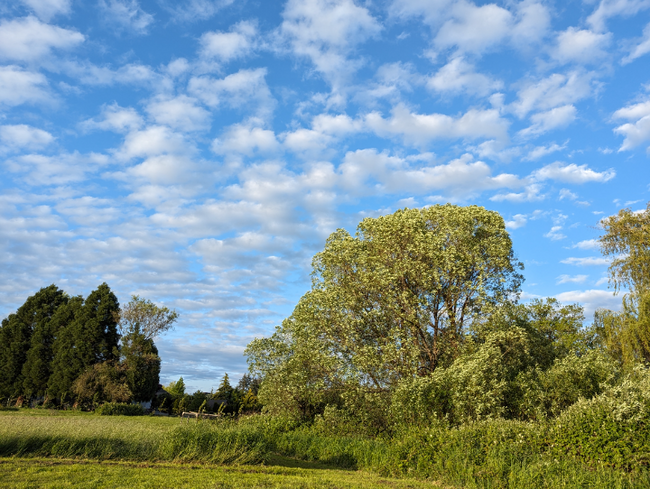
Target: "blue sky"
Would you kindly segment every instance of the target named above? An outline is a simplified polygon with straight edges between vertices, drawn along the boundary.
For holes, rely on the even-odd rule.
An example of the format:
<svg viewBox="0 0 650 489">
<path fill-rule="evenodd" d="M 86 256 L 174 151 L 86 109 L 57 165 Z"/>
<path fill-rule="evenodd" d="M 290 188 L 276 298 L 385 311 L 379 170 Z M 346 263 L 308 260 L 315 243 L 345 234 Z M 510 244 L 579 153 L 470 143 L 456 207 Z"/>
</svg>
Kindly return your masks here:
<svg viewBox="0 0 650 489">
<path fill-rule="evenodd" d="M 183 375 L 190 388 L 216 388 L 225 370 L 237 379 L 245 370 L 244 347 L 252 338 L 269 334 L 309 287 L 310 258 L 338 226 L 352 231 L 362 218 L 435 203 L 477 204 L 502 213 L 511 232 L 516 253 L 526 266 L 523 298 L 554 296 L 567 303 L 582 302 L 589 319 L 597 307 L 617 308 L 620 300 L 607 289 L 606 264 L 595 245 L 599 220 L 623 207 L 642 209 L 648 200 L 650 129 L 650 0 L 506 1 L 494 3 L 459 0 L 293 0 L 285 1 L 223 0 L 91 0 L 0 0 L 0 264 L 0 316 L 5 317 L 39 288 L 54 283 L 72 294 L 87 294 L 105 280 L 125 303 L 133 293 L 177 309 L 182 315 L 175 331 L 159 339 L 165 383 Z"/>
</svg>

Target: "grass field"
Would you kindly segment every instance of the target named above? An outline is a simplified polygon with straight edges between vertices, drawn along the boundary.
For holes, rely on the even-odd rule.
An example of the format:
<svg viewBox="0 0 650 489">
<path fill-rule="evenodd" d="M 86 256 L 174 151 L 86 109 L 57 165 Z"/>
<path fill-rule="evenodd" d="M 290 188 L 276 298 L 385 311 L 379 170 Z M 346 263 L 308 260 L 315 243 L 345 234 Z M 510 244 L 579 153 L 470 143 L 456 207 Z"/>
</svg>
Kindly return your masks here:
<svg viewBox="0 0 650 489">
<path fill-rule="evenodd" d="M 295 461 L 277 457 L 271 466 L 214 466 L 190 464 L 142 464 L 123 462 L 106 462 L 36 458 L 0 458 L 0 479 L 3 488 L 122 488 L 230 488 L 354 488 L 374 489 L 401 488 L 423 489 L 441 486 L 423 481 L 385 478 L 366 472 L 324 468 L 316 464 L 301 463 L 301 467 L 290 467 Z"/>
<path fill-rule="evenodd" d="M 650 488 L 650 472 L 616 470 L 605 465 L 587 466 L 576 460 L 541 452 L 507 433 L 519 433 L 527 426 L 505 422 L 479 424 L 466 430 L 439 431 L 437 440 L 426 430 L 416 430 L 392 439 L 323 435 L 306 426 L 298 428 L 275 423 L 274 418 L 254 417 L 239 421 L 201 422 L 159 417 L 99 416 L 87 413 L 22 409 L 18 411 L 0 411 L 0 486 L 21 488 L 62 487 L 199 487 L 410 488 L 437 487 L 515 488 Z M 491 430 L 491 439 L 479 434 L 480 430 Z M 483 446 L 486 439 L 494 440 Z"/>
</svg>

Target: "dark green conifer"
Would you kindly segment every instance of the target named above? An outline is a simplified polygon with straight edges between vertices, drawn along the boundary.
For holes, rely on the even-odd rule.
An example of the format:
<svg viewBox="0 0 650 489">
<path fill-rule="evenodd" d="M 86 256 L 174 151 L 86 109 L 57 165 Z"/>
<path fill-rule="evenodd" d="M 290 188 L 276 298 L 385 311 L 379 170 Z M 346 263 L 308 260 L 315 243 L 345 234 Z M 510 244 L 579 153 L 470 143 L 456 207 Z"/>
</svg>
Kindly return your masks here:
<svg viewBox="0 0 650 489">
<path fill-rule="evenodd" d="M 75 313 L 74 320 L 63 329 L 56 341 L 52 375 L 49 382 L 48 393 L 52 397 L 61 398 L 70 394 L 73 381 L 88 368 L 95 364 L 116 359 L 118 353 L 117 313 L 119 309 L 119 303 L 107 284 L 103 283 L 87 297 L 83 304 Z"/>
<path fill-rule="evenodd" d="M 40 338 L 42 332 L 48 329 L 50 320 L 60 306 L 65 303 L 67 299 L 64 292 L 58 289 L 55 285 L 51 285 L 30 296 L 24 304 L 13 314 L 3 321 L 0 337 L 0 397 L 15 397 L 25 394 L 24 383 L 25 379 L 23 370 L 28 358 L 28 353 L 32 345 L 32 338 L 35 331 L 39 333 Z M 28 394 L 32 394 L 31 389 Z"/>
</svg>

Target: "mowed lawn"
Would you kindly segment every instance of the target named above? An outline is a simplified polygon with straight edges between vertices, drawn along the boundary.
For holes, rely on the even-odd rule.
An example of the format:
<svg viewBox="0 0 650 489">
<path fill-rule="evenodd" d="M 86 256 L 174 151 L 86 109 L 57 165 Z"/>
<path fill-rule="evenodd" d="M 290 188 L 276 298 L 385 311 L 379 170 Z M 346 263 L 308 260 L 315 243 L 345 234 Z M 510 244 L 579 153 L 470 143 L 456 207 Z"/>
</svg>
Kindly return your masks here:
<svg viewBox="0 0 650 489">
<path fill-rule="evenodd" d="M 105 417 L 84 413 L 75 413 L 39 410 L 22 410 L 18 412 L 0 412 L 0 441 L 19 437 L 32 440 L 47 439 L 50 446 L 48 452 L 57 453 L 56 439 L 61 440 L 60 456 L 41 457 L 33 447 L 23 455 L 0 458 L 0 486 L 8 488 L 186 488 L 240 488 L 257 487 L 280 488 L 428 488 L 441 486 L 431 482 L 388 478 L 361 471 L 345 470 L 273 455 L 262 464 L 251 465 L 247 464 L 222 465 L 174 462 L 170 463 L 146 459 L 147 455 L 154 452 L 157 441 L 182 424 L 178 418 L 147 417 Z M 71 442 L 90 444 L 87 453 L 99 454 L 96 458 L 65 457 Z"/>
</svg>

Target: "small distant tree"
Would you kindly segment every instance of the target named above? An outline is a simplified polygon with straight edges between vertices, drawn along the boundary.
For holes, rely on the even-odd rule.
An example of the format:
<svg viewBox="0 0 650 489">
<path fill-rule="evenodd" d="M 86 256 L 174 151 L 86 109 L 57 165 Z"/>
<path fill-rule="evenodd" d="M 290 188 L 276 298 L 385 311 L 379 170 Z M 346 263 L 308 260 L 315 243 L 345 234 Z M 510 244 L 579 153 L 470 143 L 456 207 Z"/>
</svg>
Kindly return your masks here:
<svg viewBox="0 0 650 489">
<path fill-rule="evenodd" d="M 168 385 L 163 387 L 165 391 L 166 391 L 174 398 L 179 398 L 185 395 L 185 385 L 182 375 L 178 381 L 171 381 Z"/>
<path fill-rule="evenodd" d="M 237 389 L 242 393 L 247 393 L 251 390 L 254 395 L 257 395 L 259 388 L 261 384 L 261 380 L 259 377 L 255 377 L 248 374 L 244 374 L 237 385 Z"/>
<path fill-rule="evenodd" d="M 148 300 L 133 294 L 129 303 L 118 312 L 115 313 L 115 317 L 118 323 L 121 335 L 138 334 L 143 335 L 145 339 L 150 340 L 171 329 L 178 318 L 178 314 L 175 310 L 171 310 L 166 307 L 160 307 Z"/>
</svg>

